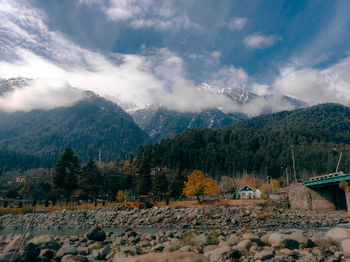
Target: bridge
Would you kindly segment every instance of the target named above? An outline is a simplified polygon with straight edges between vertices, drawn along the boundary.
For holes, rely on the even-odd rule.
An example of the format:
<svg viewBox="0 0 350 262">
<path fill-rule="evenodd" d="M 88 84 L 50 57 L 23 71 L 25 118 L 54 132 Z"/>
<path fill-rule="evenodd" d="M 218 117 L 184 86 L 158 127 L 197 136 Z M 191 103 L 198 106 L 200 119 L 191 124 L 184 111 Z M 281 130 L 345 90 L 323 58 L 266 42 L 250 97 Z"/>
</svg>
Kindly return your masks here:
<svg viewBox="0 0 350 262">
<path fill-rule="evenodd" d="M 349 188 L 347 184 L 341 183 L 343 181 L 350 181 L 350 174 L 345 174 L 342 172 L 338 172 L 325 175 L 321 176 L 313 177 L 304 183 L 300 183 L 292 184 L 289 189 L 289 201 L 292 208 L 295 208 L 307 210 L 348 210 L 350 214 L 350 192 Z"/>
<path fill-rule="evenodd" d="M 338 173 L 333 173 L 326 175 L 314 177 L 310 178 L 308 181 L 303 184 L 308 187 L 313 187 L 323 185 L 325 185 L 337 183 L 341 181 L 349 181 L 350 179 L 350 174 L 345 174 L 342 172 L 336 172 Z"/>
</svg>

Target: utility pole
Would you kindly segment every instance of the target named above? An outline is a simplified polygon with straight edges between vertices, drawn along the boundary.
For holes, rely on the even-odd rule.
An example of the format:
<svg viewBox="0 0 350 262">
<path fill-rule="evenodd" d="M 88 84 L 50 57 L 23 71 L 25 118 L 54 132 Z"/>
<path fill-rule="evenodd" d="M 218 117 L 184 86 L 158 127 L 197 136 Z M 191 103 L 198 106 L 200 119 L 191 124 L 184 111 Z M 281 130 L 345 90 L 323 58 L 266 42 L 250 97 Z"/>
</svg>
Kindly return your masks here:
<svg viewBox="0 0 350 262">
<path fill-rule="evenodd" d="M 99 155 L 98 166 L 101 167 L 101 146 L 99 149 Z"/>
<path fill-rule="evenodd" d="M 3 167 L 3 182 L 5 185 L 6 181 L 6 177 L 7 175 L 5 171 L 5 167 Z"/>
<path fill-rule="evenodd" d="M 291 144 L 291 149 L 292 155 L 293 167 L 294 173 L 295 183 L 297 180 L 295 166 L 295 162 L 294 153 L 293 144 Z"/>
<path fill-rule="evenodd" d="M 338 171 L 338 170 L 342 156 L 342 152 L 340 152 L 340 157 L 339 157 L 336 169 L 336 174 Z"/>
</svg>

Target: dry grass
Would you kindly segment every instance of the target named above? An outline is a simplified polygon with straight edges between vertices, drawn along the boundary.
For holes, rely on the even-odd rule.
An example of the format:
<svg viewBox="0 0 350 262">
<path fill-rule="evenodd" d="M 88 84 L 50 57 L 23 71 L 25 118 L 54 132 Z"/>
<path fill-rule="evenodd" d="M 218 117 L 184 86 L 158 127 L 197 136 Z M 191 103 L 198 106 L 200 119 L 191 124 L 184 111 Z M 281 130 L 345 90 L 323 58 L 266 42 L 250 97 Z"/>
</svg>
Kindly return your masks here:
<svg viewBox="0 0 350 262">
<path fill-rule="evenodd" d="M 32 213 L 33 207 L 29 206 L 26 206 L 21 208 L 13 207 L 7 207 L 5 208 L 1 207 L 0 210 L 0 216 L 8 214 L 17 215 L 29 213 Z"/>
<path fill-rule="evenodd" d="M 165 202 L 157 202 L 157 205 L 161 207 L 169 207 L 173 208 L 180 207 L 189 207 L 198 206 L 198 202 L 194 200 L 185 200 L 181 201 L 170 201 L 168 206 L 167 204 L 166 206 Z"/>
<path fill-rule="evenodd" d="M 95 203 L 86 203 L 79 205 L 74 205 L 70 204 L 66 205 L 60 205 L 50 206 L 46 207 L 41 205 L 36 205 L 36 212 L 46 212 L 48 213 L 56 211 L 69 210 L 90 209 L 97 208 L 101 208 L 114 207 L 120 205 L 120 203 L 112 202 L 107 202 L 104 207 L 100 202 L 95 208 Z M 25 206 L 21 208 L 15 207 L 8 207 L 6 208 L 0 207 L 0 216 L 3 215 L 10 214 L 14 215 L 30 213 L 32 212 L 33 208 L 32 206 Z"/>
<path fill-rule="evenodd" d="M 201 203 L 197 203 L 199 202 L 195 200 L 184 200 L 182 201 L 170 201 L 168 207 L 174 208 L 177 207 L 186 207 L 207 206 L 238 206 L 255 204 L 262 203 L 263 203 L 267 200 L 207 200 Z M 162 207 L 166 207 L 165 202 L 157 202 L 158 205 Z"/>
<path fill-rule="evenodd" d="M 265 200 L 207 200 L 199 204 L 196 200 L 184 200 L 182 201 L 170 201 L 169 205 L 165 205 L 165 202 L 159 202 L 156 204 L 160 207 L 168 207 L 172 208 L 181 207 L 211 206 L 237 206 L 248 205 L 253 203 L 257 204 L 258 203 L 264 203 Z M 74 205 L 70 204 L 66 205 L 58 205 L 46 207 L 39 205 L 36 206 L 36 212 L 50 212 L 66 210 L 72 210 L 87 209 L 100 208 L 115 207 L 122 204 L 121 203 L 111 202 L 107 202 L 104 207 L 100 202 L 95 208 L 95 203 L 86 203 L 79 205 Z M 31 206 L 26 206 L 21 208 L 15 207 L 8 207 L 6 208 L 0 207 L 0 216 L 8 214 L 16 215 L 21 214 L 31 213 L 33 209 Z"/>
</svg>

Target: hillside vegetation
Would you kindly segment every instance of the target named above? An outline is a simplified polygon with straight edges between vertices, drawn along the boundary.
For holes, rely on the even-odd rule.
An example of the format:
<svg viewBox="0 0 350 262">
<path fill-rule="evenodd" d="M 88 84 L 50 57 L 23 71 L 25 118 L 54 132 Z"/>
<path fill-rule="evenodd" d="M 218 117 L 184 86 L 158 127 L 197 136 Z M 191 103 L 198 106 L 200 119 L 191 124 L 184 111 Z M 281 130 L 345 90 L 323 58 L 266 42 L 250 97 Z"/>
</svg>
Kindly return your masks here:
<svg viewBox="0 0 350 262">
<path fill-rule="evenodd" d="M 99 153 L 99 149 L 101 149 L 102 160 L 106 162 L 113 161 L 118 157 L 126 159 L 130 153 L 136 154 L 137 146 L 148 140 L 148 135 L 135 124 L 132 118 L 117 105 L 102 98 L 91 94 L 88 99 L 78 102 L 72 106 L 56 108 L 48 111 L 42 110 L 35 110 L 28 112 L 19 112 L 10 114 L 0 113 L 0 165 L 7 170 L 17 168 L 25 169 L 39 167 L 51 167 L 66 147 L 72 148 L 79 158 L 84 162 L 90 157 L 98 159 Z"/>
<path fill-rule="evenodd" d="M 287 112 L 288 111 L 258 117 L 246 120 L 238 121 L 228 128 L 214 130 L 208 129 L 189 129 L 178 135 L 155 144 L 141 147 L 138 154 L 138 160 L 145 157 L 151 159 L 153 166 L 166 166 L 180 170 L 191 169 L 199 169 L 209 173 L 213 176 L 219 177 L 223 175 L 233 175 L 247 172 L 276 177 L 284 174 L 286 168 L 292 169 L 291 144 L 294 148 L 298 176 L 314 174 L 321 174 L 335 171 L 340 151 L 343 151 L 343 158 L 339 169 L 345 172 L 349 172 L 350 146 L 350 108 L 336 104 L 323 104 L 308 108 Z"/>
</svg>

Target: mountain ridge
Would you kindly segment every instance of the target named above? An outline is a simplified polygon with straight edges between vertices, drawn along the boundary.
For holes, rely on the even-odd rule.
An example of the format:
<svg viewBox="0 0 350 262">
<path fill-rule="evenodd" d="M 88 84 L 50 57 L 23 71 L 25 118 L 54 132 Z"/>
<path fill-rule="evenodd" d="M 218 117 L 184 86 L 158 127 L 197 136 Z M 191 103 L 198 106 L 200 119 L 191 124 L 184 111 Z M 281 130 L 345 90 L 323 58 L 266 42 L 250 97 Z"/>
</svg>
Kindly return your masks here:
<svg viewBox="0 0 350 262">
<path fill-rule="evenodd" d="M 344 172 L 350 172 L 350 168 L 347 164 L 350 159 L 350 108 L 339 104 L 322 104 L 308 108 L 291 111 L 285 111 L 273 114 L 260 116 L 250 119 L 238 121 L 228 127 L 217 129 L 189 129 L 171 138 L 162 140 L 154 145 L 141 146 L 138 155 L 138 162 L 145 156 L 149 157 L 154 166 L 164 166 L 181 170 L 197 169 L 210 173 L 213 177 L 241 175 L 248 172 L 263 176 L 281 177 L 286 169 L 291 170 L 292 166 L 291 145 L 294 145 L 297 173 L 300 178 L 304 174 L 321 174 L 334 172 L 339 156 L 339 152 L 344 152 L 340 168 Z"/>
<path fill-rule="evenodd" d="M 128 111 L 135 121 L 143 130 L 145 130 L 154 141 L 165 138 L 168 138 L 175 134 L 179 134 L 188 128 L 219 128 L 233 123 L 238 120 L 247 119 L 251 117 L 248 113 L 240 112 L 226 112 L 224 108 L 219 107 L 215 108 L 202 110 L 201 112 L 185 112 L 183 113 L 168 109 L 163 105 L 152 104 L 137 110 Z M 305 102 L 286 96 L 277 97 L 272 95 L 259 96 L 242 88 L 227 88 L 214 87 L 202 82 L 196 89 L 198 93 L 206 93 L 215 96 L 224 96 L 230 99 L 233 105 L 242 111 L 252 109 L 249 107 L 254 107 L 254 103 L 261 104 L 261 110 L 260 114 L 269 114 L 274 112 L 274 103 L 278 102 L 288 108 L 293 109 L 302 108 L 308 106 Z M 198 121 L 193 121 L 193 119 L 198 119 Z M 179 123 L 176 125 L 173 123 Z"/>
<path fill-rule="evenodd" d="M 133 120 L 124 110 L 115 104 L 90 92 L 86 99 L 77 102 L 71 106 L 65 107 L 59 107 L 49 110 L 33 110 L 29 112 L 0 113 L 0 148 L 11 152 L 29 156 L 40 160 L 40 165 L 44 167 L 51 167 L 55 162 L 65 147 L 71 147 L 77 155 L 82 161 L 86 161 L 88 157 L 98 158 L 100 148 L 102 153 L 102 160 L 106 162 L 110 161 L 114 161 L 116 157 L 127 158 L 130 153 L 136 154 L 138 146 L 149 140 L 149 137 Z M 34 166 L 27 165 L 29 168 L 38 167 L 36 162 Z"/>
</svg>

